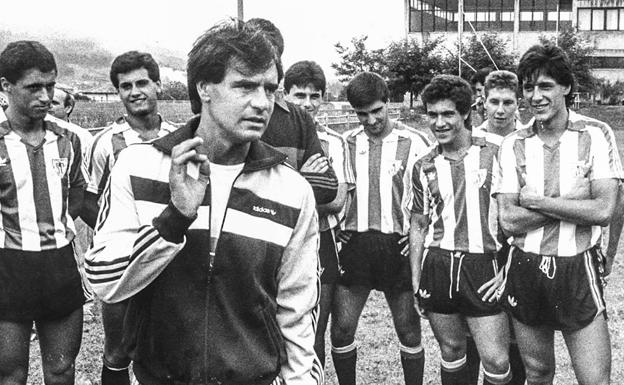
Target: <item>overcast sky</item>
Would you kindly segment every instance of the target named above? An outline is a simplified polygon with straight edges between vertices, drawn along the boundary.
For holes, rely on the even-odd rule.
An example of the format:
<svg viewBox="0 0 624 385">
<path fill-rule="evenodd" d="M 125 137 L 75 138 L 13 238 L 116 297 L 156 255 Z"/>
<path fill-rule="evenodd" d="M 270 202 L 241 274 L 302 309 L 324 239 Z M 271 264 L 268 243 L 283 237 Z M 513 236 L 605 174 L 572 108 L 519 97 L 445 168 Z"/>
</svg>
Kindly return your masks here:
<svg viewBox="0 0 624 385">
<path fill-rule="evenodd" d="M 102 1 L 82 0 L 60 0 L 56 2 L 38 0 L 2 1 L 0 28 L 16 32 L 28 32 L 38 34 L 62 34 L 71 37 L 93 38 L 115 54 L 131 49 L 139 49 L 151 46 L 161 46 L 177 52 L 184 58 L 195 38 L 217 21 L 237 14 L 237 0 L 106 0 Z M 286 67 L 299 60 L 314 60 L 323 66 L 329 79 L 335 77 L 329 65 L 338 60 L 334 47 L 337 42 L 348 43 L 353 36 L 369 35 L 369 48 L 379 48 L 390 42 L 404 37 L 403 0 L 378 1 L 368 0 L 244 0 L 244 18 L 262 17 L 273 21 L 281 30 L 285 40 L 285 50 L 283 60 Z"/>
</svg>

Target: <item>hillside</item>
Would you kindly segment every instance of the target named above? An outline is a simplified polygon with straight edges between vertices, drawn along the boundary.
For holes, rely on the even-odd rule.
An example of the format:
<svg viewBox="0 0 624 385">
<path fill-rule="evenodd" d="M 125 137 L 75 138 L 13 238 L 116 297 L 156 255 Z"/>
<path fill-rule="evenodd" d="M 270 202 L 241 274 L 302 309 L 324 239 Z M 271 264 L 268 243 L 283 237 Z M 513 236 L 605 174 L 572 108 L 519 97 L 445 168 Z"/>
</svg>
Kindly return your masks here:
<svg viewBox="0 0 624 385">
<path fill-rule="evenodd" d="M 9 43 L 18 40 L 37 40 L 44 44 L 55 56 L 59 73 L 57 81 L 70 86 L 78 90 L 85 90 L 110 87 L 109 73 L 110 65 L 117 53 L 113 53 L 104 48 L 95 40 L 85 39 L 66 38 L 62 36 L 38 36 L 21 33 L 16 33 L 6 30 L 0 30 L 0 51 Z M 167 81 L 166 76 L 174 80 L 179 80 L 181 72 L 185 70 L 186 59 L 175 52 L 157 47 L 146 49 L 141 46 L 137 49 L 150 52 L 160 65 L 163 81 Z"/>
</svg>

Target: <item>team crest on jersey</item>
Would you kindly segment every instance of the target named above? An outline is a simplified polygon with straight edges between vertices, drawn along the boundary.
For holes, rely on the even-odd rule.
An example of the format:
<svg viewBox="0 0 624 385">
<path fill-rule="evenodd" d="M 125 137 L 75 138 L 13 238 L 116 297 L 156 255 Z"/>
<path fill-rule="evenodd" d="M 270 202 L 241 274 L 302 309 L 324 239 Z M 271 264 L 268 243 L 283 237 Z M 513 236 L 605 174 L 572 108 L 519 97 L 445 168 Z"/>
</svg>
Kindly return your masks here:
<svg viewBox="0 0 624 385">
<path fill-rule="evenodd" d="M 402 160 L 395 160 L 392 164 L 389 170 L 389 174 L 391 175 L 395 175 L 402 171 L 404 169 L 403 162 Z"/>
<path fill-rule="evenodd" d="M 4 158 L 0 157 L 0 167 L 7 166 L 9 164 L 9 160 L 8 158 Z"/>
<path fill-rule="evenodd" d="M 475 186 L 480 187 L 484 184 L 487 178 L 488 170 L 486 169 L 480 169 L 473 172 L 472 171 L 471 179 L 473 182 Z"/>
<path fill-rule="evenodd" d="M 54 170 L 58 177 L 63 177 L 66 173 L 68 165 L 68 158 L 55 158 L 57 159 L 52 159 L 51 164 L 52 162 L 52 169 Z"/>
</svg>

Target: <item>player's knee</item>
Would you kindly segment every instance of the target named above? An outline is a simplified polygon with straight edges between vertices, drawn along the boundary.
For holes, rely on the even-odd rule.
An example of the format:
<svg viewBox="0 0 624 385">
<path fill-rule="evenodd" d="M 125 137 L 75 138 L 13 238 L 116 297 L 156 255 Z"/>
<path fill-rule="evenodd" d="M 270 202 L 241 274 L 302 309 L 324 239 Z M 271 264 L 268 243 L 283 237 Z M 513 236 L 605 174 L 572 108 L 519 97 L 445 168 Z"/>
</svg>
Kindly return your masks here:
<svg viewBox="0 0 624 385">
<path fill-rule="evenodd" d="M 355 328 L 349 323 L 343 323 L 338 320 L 334 320 L 331 324 L 331 338 L 332 344 L 338 346 L 342 346 L 347 345 L 353 342 L 355 335 Z"/>
<path fill-rule="evenodd" d="M 507 372 L 510 366 L 509 362 L 509 358 L 507 354 L 495 354 L 486 356 L 482 355 L 481 358 L 483 367 L 487 372 L 497 374 L 501 374 Z"/>
<path fill-rule="evenodd" d="M 402 330 L 397 329 L 398 338 L 401 344 L 408 346 L 417 346 L 421 344 L 421 333 L 420 328 L 410 328 Z"/>
<path fill-rule="evenodd" d="M 103 363 L 107 368 L 115 370 L 119 370 L 128 368 L 130 366 L 131 360 L 123 349 L 116 349 L 111 351 L 105 352 L 103 356 Z"/>
<path fill-rule="evenodd" d="M 27 379 L 28 369 L 27 362 L 26 365 L 0 365 L 0 383 L 4 383 L 13 384 L 13 383 L 20 384 L 25 384 Z"/>
<path fill-rule="evenodd" d="M 525 365 L 527 382 L 531 384 L 551 384 L 554 378 L 555 371 L 553 366 L 545 362 L 531 358 L 525 360 Z"/>
<path fill-rule="evenodd" d="M 61 359 L 54 362 L 46 362 L 43 366 L 44 381 L 46 385 L 69 385 L 74 383 L 75 363 L 73 360 L 65 359 Z"/>
<path fill-rule="evenodd" d="M 462 341 L 456 340 L 447 340 L 443 341 L 440 341 L 440 348 L 442 357 L 444 361 L 455 361 L 463 357 L 465 357 L 466 353 L 466 348 Z"/>
</svg>

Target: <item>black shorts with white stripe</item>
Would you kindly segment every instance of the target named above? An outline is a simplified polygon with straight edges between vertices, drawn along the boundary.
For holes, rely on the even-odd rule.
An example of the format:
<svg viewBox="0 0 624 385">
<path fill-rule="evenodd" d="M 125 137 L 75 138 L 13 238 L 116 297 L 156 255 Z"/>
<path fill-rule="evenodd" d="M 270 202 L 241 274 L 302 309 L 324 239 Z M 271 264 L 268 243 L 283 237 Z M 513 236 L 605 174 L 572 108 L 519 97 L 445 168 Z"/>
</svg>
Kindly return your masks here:
<svg viewBox="0 0 624 385">
<path fill-rule="evenodd" d="M 482 300 L 482 295 L 477 292 L 478 288 L 495 276 L 498 270 L 495 254 L 469 253 L 450 251 L 437 248 L 428 248 L 423 256 L 421 277 L 419 289 L 417 295 L 421 306 L 427 311 L 443 314 L 460 314 L 464 316 L 475 317 L 488 316 L 501 313 L 504 309 L 496 302 L 486 302 Z"/>
<path fill-rule="evenodd" d="M 544 256 L 525 252 L 512 246 L 511 256 L 506 267 L 507 271 L 507 279 L 502 298 L 503 304 L 515 319 L 530 326 L 545 326 L 555 330 L 572 331 L 582 329 L 603 313 L 606 318 L 605 304 L 599 270 L 600 257 L 596 247 L 572 257 Z"/>
</svg>

